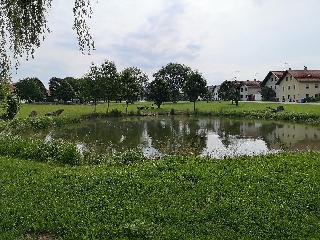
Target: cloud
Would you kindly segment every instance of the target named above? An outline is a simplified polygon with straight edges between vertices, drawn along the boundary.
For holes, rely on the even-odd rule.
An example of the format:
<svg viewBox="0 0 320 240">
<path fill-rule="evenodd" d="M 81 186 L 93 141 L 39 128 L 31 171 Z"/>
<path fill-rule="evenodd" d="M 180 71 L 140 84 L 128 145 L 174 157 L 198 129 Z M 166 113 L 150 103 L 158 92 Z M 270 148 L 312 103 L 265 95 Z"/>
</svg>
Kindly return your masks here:
<svg viewBox="0 0 320 240">
<path fill-rule="evenodd" d="M 140 67 L 150 75 L 159 68 L 169 62 L 181 62 L 201 71 L 207 79 L 210 84 L 215 84 L 234 77 L 236 70 L 239 79 L 251 79 L 257 71 L 262 79 L 270 69 L 276 70 L 285 68 L 284 62 L 288 62 L 291 68 L 302 68 L 305 64 L 310 68 L 319 69 L 318 58 L 320 51 L 318 44 L 320 39 L 318 15 L 320 4 L 319 0 L 229 0 L 225 1 L 217 0 L 116 0 L 100 1 L 94 5 L 94 15 L 91 21 L 92 31 L 96 44 L 97 50 L 89 56 L 84 56 L 79 53 L 75 33 L 71 30 L 73 21 L 72 10 L 72 1 L 56 0 L 53 4 L 52 14 L 49 23 L 53 32 L 38 50 L 34 60 L 27 62 L 23 62 L 18 74 L 14 75 L 15 79 L 31 76 L 37 76 L 46 82 L 53 76 L 82 76 L 87 70 L 91 62 L 99 63 L 106 59 L 114 60 L 120 69 L 130 66 Z"/>
</svg>

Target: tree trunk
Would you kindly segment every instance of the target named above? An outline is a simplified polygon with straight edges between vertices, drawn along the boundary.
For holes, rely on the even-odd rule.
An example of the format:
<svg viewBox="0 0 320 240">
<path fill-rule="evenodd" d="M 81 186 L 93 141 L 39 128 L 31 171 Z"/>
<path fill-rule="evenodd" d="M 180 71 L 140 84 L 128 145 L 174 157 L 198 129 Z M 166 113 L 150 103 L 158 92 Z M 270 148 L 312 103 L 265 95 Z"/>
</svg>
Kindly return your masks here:
<svg viewBox="0 0 320 240">
<path fill-rule="evenodd" d="M 109 111 L 110 101 L 108 100 L 107 113 L 109 113 Z"/>
<path fill-rule="evenodd" d="M 128 101 L 126 101 L 126 114 L 128 114 L 128 105 L 129 105 Z"/>
<path fill-rule="evenodd" d="M 196 110 L 196 101 L 194 101 L 194 113 Z"/>
</svg>

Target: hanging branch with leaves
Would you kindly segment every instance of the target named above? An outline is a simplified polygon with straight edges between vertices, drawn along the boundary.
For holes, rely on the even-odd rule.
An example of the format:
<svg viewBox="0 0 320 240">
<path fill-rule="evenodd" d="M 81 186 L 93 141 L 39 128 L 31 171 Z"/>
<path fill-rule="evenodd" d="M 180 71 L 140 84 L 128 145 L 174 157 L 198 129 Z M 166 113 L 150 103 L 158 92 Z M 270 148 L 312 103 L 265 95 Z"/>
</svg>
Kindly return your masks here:
<svg viewBox="0 0 320 240">
<path fill-rule="evenodd" d="M 52 0 L 0 0 L 0 72 L 0 76 L 7 76 L 10 71 L 12 62 L 14 62 L 16 69 L 19 65 L 19 61 L 23 56 L 27 59 L 34 56 L 35 50 L 40 47 L 41 43 L 45 40 L 46 35 L 50 33 L 50 30 L 48 26 L 48 15 L 52 4 Z M 76 32 L 78 37 L 79 47 L 82 52 L 88 51 L 89 52 L 94 49 L 94 43 L 92 37 L 89 32 L 89 27 L 87 22 L 92 16 L 91 0 L 74 0 L 75 4 L 73 9 L 73 13 L 75 18 L 73 28 Z"/>
</svg>

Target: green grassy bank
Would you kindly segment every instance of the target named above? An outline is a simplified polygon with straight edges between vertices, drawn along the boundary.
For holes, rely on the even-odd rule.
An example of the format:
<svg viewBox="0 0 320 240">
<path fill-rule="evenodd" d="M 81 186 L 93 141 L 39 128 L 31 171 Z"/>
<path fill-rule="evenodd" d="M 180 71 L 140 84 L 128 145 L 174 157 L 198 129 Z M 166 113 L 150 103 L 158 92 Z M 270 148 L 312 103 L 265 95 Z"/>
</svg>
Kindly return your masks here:
<svg viewBox="0 0 320 240">
<path fill-rule="evenodd" d="M 267 103 L 254 103 L 246 102 L 240 103 L 240 106 L 231 105 L 229 102 L 209 102 L 197 102 L 197 112 L 193 112 L 193 104 L 188 102 L 180 102 L 175 104 L 171 103 L 166 103 L 159 109 L 151 109 L 152 103 L 147 102 L 130 105 L 128 109 L 128 115 L 134 116 L 139 115 L 164 115 L 168 114 L 181 115 L 192 115 L 196 114 L 200 116 L 212 116 L 234 118 L 263 119 L 270 120 L 280 120 L 318 124 L 320 124 L 320 105 L 310 104 L 289 104 Z M 41 121 L 35 121 L 36 128 L 42 125 L 58 125 L 62 123 L 75 122 L 80 119 L 84 118 L 118 116 L 126 113 L 126 105 L 123 103 L 110 103 L 109 112 L 107 115 L 107 104 L 98 104 L 96 113 L 93 115 L 94 106 L 90 105 L 47 105 L 23 104 L 17 118 L 23 126 L 26 123 L 34 125 L 30 120 L 26 119 L 30 113 L 34 110 L 38 112 Z M 43 123 L 47 121 L 43 116 L 48 112 L 57 110 L 58 109 L 64 109 L 65 111 L 60 118 L 56 118 L 51 124 Z M 276 108 L 283 105 L 286 111 L 274 114 L 269 108 Z M 138 111 L 138 107 L 145 107 L 145 106 L 150 108 L 146 110 Z M 63 119 L 60 121 L 56 119 Z"/>
<path fill-rule="evenodd" d="M 301 113 L 320 116 L 320 105 L 308 104 L 289 104 L 267 103 L 263 103 L 241 102 L 239 106 L 231 105 L 231 102 L 197 102 L 196 106 L 199 112 L 212 113 L 226 112 L 235 113 L 261 111 L 266 111 L 268 106 L 269 107 L 275 108 L 279 106 L 284 106 L 287 112 L 301 114 Z M 38 112 L 41 117 L 47 112 L 59 109 L 64 109 L 65 111 L 63 115 L 69 117 L 76 117 L 92 113 L 95 107 L 91 105 L 47 105 L 27 104 L 23 104 L 17 117 L 25 118 L 34 110 Z M 171 103 L 166 103 L 162 105 L 160 110 L 157 109 L 145 111 L 146 112 L 152 112 L 169 113 L 173 108 L 178 113 L 193 113 L 193 103 L 185 102 L 180 102 L 175 104 Z M 144 102 L 142 103 L 136 103 L 132 105 L 129 105 L 128 112 L 132 111 L 136 112 L 138 106 L 142 107 L 144 106 L 151 107 L 152 103 L 150 102 Z M 120 111 L 125 112 L 126 105 L 123 103 L 110 103 L 110 110 L 117 109 Z M 97 113 L 107 113 L 107 104 L 99 104 L 97 107 Z"/>
<path fill-rule="evenodd" d="M 145 162 L 133 165 L 103 165 L 95 167 L 64 167 L 42 163 L 0 157 L 0 239 L 23 239 L 31 236 L 36 237 L 46 236 L 50 239 L 320 239 L 320 233 L 320 153 L 285 153 L 284 154 L 256 157 L 245 157 L 229 160 L 218 161 L 193 158 L 172 157 L 159 161 Z"/>
</svg>

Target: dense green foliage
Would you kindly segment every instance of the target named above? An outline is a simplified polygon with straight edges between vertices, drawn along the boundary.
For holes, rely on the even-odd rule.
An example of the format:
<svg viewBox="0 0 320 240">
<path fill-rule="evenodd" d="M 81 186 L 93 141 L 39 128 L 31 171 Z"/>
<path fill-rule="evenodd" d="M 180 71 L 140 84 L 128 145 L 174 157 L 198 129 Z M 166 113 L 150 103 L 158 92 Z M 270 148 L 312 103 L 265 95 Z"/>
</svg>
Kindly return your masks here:
<svg viewBox="0 0 320 240">
<path fill-rule="evenodd" d="M 2 116 L 3 119 L 7 120 L 11 120 L 15 117 L 19 110 L 20 106 L 20 102 L 19 98 L 15 95 L 11 94 L 12 95 L 7 96 L 3 104 L 4 112 L 4 113 Z"/>
<path fill-rule="evenodd" d="M 225 101 L 232 101 L 232 105 L 234 101 L 238 107 L 238 103 L 240 100 L 240 85 L 238 82 L 234 81 L 226 81 L 222 83 L 219 90 L 219 98 Z"/>
<path fill-rule="evenodd" d="M 148 98 L 154 101 L 155 105 L 160 109 L 161 106 L 164 102 L 169 100 L 170 91 L 169 90 L 169 86 L 167 82 L 162 79 L 158 78 L 160 79 L 156 79 L 149 84 L 148 89 Z"/>
<path fill-rule="evenodd" d="M 190 101 L 194 103 L 194 112 L 196 109 L 195 104 L 199 97 L 205 97 L 206 93 L 208 92 L 207 87 L 207 83 L 206 81 L 200 73 L 196 72 L 191 72 L 193 73 L 190 73 L 185 82 L 183 87 L 183 91 L 186 96 Z"/>
<path fill-rule="evenodd" d="M 17 82 L 15 86 L 16 88 L 15 90 L 20 99 L 30 101 L 28 102 L 35 101 L 43 101 L 46 97 L 47 94 L 46 89 L 43 83 L 37 78 L 26 78 Z"/>
<path fill-rule="evenodd" d="M 271 88 L 267 86 L 263 86 L 261 89 L 261 94 L 263 102 L 264 101 L 275 101 L 276 95 L 275 91 Z"/>
<path fill-rule="evenodd" d="M 319 221 L 320 207 L 319 186 L 320 176 L 320 153 L 298 153 L 256 157 L 243 157 L 232 160 L 217 161 L 194 158 L 171 157 L 160 161 L 146 162 L 128 166 L 66 167 L 5 158 L 0 158 L 0 182 L 1 190 L 0 213 L 0 239 L 17 239 L 31 234 L 36 237 L 47 235 L 60 239 L 271 239 L 320 239 Z"/>
<path fill-rule="evenodd" d="M 155 80 L 159 83 L 161 82 L 165 82 L 166 83 L 168 87 L 169 95 L 168 97 L 170 101 L 174 102 L 174 103 L 180 100 L 181 100 L 181 92 L 184 85 L 187 79 L 191 73 L 192 72 L 191 68 L 185 65 L 176 63 L 170 63 L 163 67 L 157 72 L 154 75 Z"/>
<path fill-rule="evenodd" d="M 74 97 L 75 99 L 76 95 L 75 91 L 69 81 L 69 78 L 62 79 L 54 77 L 50 79 L 49 84 L 49 88 L 51 96 L 50 96 L 52 100 L 65 101 L 63 102 L 71 101 Z"/>
<path fill-rule="evenodd" d="M 133 103 L 139 99 L 144 98 L 146 85 L 148 81 L 148 76 L 139 69 L 137 68 L 125 68 L 120 74 L 120 89 L 116 90 L 121 92 L 121 93 L 119 97 L 118 96 L 119 100 L 125 100 L 127 104 L 127 109 L 129 103 Z"/>
<path fill-rule="evenodd" d="M 60 141 L 55 141 L 46 143 L 40 140 L 26 139 L 19 137 L 8 135 L 0 135 L 0 156 L 6 156 L 15 157 L 23 159 L 30 160 L 36 159 L 37 161 L 46 162 L 55 162 L 63 164 L 78 165 L 83 161 L 83 157 L 81 155 L 77 150 L 75 145 Z"/>
</svg>

